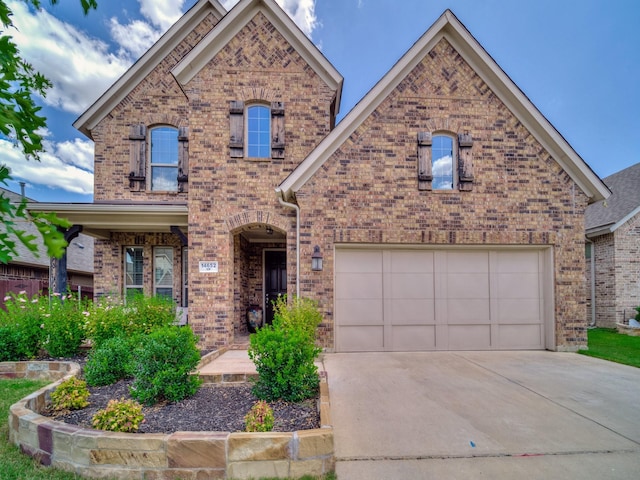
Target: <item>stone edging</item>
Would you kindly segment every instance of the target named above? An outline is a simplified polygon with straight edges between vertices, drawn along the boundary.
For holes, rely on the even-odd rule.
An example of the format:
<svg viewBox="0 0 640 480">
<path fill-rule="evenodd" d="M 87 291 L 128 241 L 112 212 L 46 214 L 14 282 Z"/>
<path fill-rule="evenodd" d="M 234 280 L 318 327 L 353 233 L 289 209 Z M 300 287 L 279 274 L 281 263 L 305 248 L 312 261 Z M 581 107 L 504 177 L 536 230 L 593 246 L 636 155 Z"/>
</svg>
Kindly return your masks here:
<svg viewBox="0 0 640 480">
<path fill-rule="evenodd" d="M 640 336 L 640 327 L 634 327 L 630 326 L 627 324 L 620 323 L 616 323 L 616 326 L 618 333 L 625 334 L 631 336 Z"/>
<path fill-rule="evenodd" d="M 38 413 L 44 409 L 54 388 L 66 378 L 80 372 L 79 364 L 70 362 L 0 362 L 0 377 L 11 378 L 21 377 L 46 379 L 48 373 L 55 382 L 31 394 L 10 407 L 9 420 L 9 437 L 23 452 L 37 459 L 40 463 L 88 477 L 150 480 L 171 479 L 198 479 L 280 477 L 297 478 L 304 475 L 320 475 L 333 471 L 335 466 L 333 432 L 330 417 L 329 393 L 326 374 L 321 375 L 320 400 L 321 428 L 291 432 L 248 433 L 244 432 L 178 432 L 171 434 L 137 434 L 110 432 L 82 428 L 53 420 Z M 29 372 L 38 372 L 38 376 L 31 376 Z"/>
</svg>

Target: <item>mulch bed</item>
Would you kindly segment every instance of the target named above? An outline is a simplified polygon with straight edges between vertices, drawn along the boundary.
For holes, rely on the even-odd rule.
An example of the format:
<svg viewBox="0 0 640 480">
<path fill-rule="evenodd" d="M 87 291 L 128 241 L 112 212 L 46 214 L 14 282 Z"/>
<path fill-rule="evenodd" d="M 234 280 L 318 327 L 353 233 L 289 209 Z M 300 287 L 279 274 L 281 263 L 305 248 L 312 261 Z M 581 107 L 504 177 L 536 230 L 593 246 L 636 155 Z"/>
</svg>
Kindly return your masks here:
<svg viewBox="0 0 640 480">
<path fill-rule="evenodd" d="M 258 399 L 251 393 L 251 384 L 208 384 L 200 387 L 195 395 L 180 402 L 159 404 L 149 407 L 142 407 L 145 419 L 137 433 L 172 433 L 178 431 L 214 431 L 231 432 L 244 431 L 244 416 Z M 89 399 L 90 405 L 83 409 L 63 413 L 47 411 L 42 414 L 63 422 L 92 429 L 91 421 L 94 414 L 99 410 L 105 408 L 110 399 L 130 399 L 129 390 L 132 380 L 122 380 L 114 384 L 102 387 L 89 387 L 90 395 Z M 320 422 L 317 399 L 311 399 L 304 402 L 298 403 L 279 401 L 269 403 L 273 410 L 275 419 L 273 431 L 282 432 L 319 428 Z"/>
</svg>

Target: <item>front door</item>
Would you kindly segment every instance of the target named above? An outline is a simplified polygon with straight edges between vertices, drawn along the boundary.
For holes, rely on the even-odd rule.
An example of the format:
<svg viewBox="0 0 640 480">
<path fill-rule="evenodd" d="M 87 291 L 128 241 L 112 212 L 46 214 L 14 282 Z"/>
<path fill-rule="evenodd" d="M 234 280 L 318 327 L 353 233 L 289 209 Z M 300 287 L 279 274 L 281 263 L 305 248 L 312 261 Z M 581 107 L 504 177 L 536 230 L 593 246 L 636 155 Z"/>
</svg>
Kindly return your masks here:
<svg viewBox="0 0 640 480">
<path fill-rule="evenodd" d="M 287 294 L 286 251 L 274 251 L 266 250 L 265 255 L 265 323 L 272 324 L 274 313 L 272 302 L 280 295 Z"/>
</svg>

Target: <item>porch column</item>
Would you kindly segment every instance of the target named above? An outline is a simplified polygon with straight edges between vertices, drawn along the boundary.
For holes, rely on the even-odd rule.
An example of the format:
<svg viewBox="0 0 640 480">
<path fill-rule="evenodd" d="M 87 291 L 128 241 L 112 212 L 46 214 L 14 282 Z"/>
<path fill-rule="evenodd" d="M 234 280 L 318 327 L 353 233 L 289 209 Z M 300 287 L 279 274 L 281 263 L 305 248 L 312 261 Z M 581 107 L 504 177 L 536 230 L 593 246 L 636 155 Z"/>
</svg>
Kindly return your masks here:
<svg viewBox="0 0 640 480">
<path fill-rule="evenodd" d="M 67 247 L 65 247 L 63 255 L 58 259 L 51 257 L 50 260 L 49 283 L 49 294 L 56 293 L 62 295 L 67 293 L 68 282 L 67 277 Z M 79 235 L 83 227 L 80 225 L 74 225 L 67 229 L 58 228 L 64 235 L 65 240 L 69 243 Z"/>
</svg>

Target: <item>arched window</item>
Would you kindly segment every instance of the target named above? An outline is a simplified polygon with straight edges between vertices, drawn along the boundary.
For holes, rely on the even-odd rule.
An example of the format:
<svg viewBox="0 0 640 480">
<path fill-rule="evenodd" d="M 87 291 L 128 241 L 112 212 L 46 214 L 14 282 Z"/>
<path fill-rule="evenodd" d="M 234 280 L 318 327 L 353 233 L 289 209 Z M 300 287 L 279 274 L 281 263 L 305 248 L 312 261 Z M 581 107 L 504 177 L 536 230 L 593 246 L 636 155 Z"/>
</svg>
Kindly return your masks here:
<svg viewBox="0 0 640 480">
<path fill-rule="evenodd" d="M 178 191 L 178 128 L 163 126 L 152 129 L 150 138 L 151 144 L 150 148 L 151 186 L 151 191 Z"/>
<path fill-rule="evenodd" d="M 247 156 L 254 158 L 269 158 L 271 155 L 271 113 L 269 107 L 261 105 L 252 105 L 247 108 Z"/>
<path fill-rule="evenodd" d="M 455 179 L 454 176 L 455 172 L 454 141 L 452 137 L 444 135 L 434 135 L 432 139 L 432 190 L 450 190 L 454 188 Z"/>
</svg>

